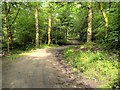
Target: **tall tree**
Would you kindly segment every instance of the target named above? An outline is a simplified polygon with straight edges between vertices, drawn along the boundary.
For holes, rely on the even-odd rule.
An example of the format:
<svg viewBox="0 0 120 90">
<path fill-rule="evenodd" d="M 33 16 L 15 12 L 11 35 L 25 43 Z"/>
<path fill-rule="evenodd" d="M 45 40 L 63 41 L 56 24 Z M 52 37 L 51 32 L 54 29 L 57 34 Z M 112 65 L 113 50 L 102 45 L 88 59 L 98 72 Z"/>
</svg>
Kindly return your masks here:
<svg viewBox="0 0 120 90">
<path fill-rule="evenodd" d="M 4 18 L 3 19 L 3 32 L 6 32 L 6 36 L 3 37 L 6 38 L 7 42 L 7 48 L 8 54 L 10 52 L 10 48 L 13 48 L 13 28 L 12 30 L 14 23 L 15 22 L 20 10 L 20 3 L 8 2 L 4 2 L 3 5 L 3 13 L 2 14 Z"/>
<path fill-rule="evenodd" d="M 92 1 L 88 2 L 88 23 L 87 36 L 87 42 L 91 42 L 92 36 L 92 2 L 90 2 Z"/>
<path fill-rule="evenodd" d="M 38 11 L 36 7 L 35 12 L 35 17 L 36 23 L 35 21 L 36 31 L 36 48 L 38 48 L 39 44 L 39 33 L 38 20 Z"/>
<path fill-rule="evenodd" d="M 4 12 L 5 10 L 4 15 L 5 13 L 4 17 L 4 21 L 6 29 L 7 35 L 7 50 L 9 54 L 10 50 L 10 42 L 11 38 L 10 40 L 11 36 L 10 38 L 11 34 L 10 36 L 11 31 L 10 30 L 9 17 L 9 13 L 11 8 L 11 4 L 5 2 L 4 5 Z"/>
<path fill-rule="evenodd" d="M 107 15 L 104 10 L 103 7 L 102 2 L 99 2 L 100 9 L 103 15 L 105 23 L 105 38 L 109 37 L 108 36 L 108 19 Z"/>
<path fill-rule="evenodd" d="M 48 17 L 48 45 L 50 45 L 51 39 L 51 35 L 50 37 L 51 31 L 51 14 L 49 14 Z"/>
<path fill-rule="evenodd" d="M 41 2 L 33 2 L 35 3 L 31 2 L 33 3 L 29 2 L 28 1 L 28 6 L 30 9 L 31 10 L 32 10 L 35 15 L 35 28 L 36 32 L 35 39 L 36 48 L 40 47 L 39 46 L 39 42 L 42 42 L 40 41 L 39 40 L 39 24 L 38 20 L 39 16 L 39 11 L 41 11 Z"/>
<path fill-rule="evenodd" d="M 53 10 L 54 3 L 52 3 L 48 2 L 48 8 L 47 6 L 48 10 L 48 33 L 47 31 L 48 37 L 48 46 L 50 46 L 51 40 L 51 21 Z"/>
</svg>

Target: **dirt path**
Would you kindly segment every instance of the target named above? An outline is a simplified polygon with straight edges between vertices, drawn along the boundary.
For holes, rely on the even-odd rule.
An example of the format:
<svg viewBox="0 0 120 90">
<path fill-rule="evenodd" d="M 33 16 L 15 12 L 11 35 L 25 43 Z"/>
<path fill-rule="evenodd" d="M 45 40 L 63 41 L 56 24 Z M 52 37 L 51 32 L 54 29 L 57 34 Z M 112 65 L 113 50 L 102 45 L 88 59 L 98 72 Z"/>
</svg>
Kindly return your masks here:
<svg viewBox="0 0 120 90">
<path fill-rule="evenodd" d="M 78 76 L 80 77 L 76 79 L 71 76 L 72 74 L 68 72 L 60 62 L 61 57 L 59 57 L 60 55 L 60 51 L 67 47 L 66 46 L 62 46 L 62 47 L 51 49 L 39 49 L 35 50 L 28 55 L 20 58 L 11 63 L 7 65 L 3 61 L 3 67 L 2 78 L 3 88 L 71 88 L 78 87 L 80 88 L 91 87 L 88 82 L 87 84 L 82 77 L 83 76 Z M 92 83 L 90 81 L 91 85 Z"/>
</svg>

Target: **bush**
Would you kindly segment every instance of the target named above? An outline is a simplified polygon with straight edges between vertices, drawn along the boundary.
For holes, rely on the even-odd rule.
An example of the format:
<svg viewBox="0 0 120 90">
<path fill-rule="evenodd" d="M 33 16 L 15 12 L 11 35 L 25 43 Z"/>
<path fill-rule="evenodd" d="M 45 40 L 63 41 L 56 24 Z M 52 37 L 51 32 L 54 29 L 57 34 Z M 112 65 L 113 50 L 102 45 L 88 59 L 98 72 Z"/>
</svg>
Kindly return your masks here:
<svg viewBox="0 0 120 90">
<path fill-rule="evenodd" d="M 58 40 L 57 44 L 61 46 L 62 45 L 69 45 L 70 43 L 65 39 L 62 39 Z"/>
</svg>

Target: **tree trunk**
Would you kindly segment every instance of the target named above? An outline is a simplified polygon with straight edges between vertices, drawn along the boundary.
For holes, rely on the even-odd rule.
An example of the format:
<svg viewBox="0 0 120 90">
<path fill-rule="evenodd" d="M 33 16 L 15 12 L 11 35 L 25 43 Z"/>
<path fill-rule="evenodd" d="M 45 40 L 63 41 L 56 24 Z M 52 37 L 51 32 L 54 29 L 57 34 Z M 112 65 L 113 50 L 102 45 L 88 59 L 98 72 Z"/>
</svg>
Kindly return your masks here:
<svg viewBox="0 0 120 90">
<path fill-rule="evenodd" d="M 7 35 L 7 51 L 9 54 L 10 50 L 10 38 L 9 27 L 7 18 L 5 18 L 6 23 Z"/>
<path fill-rule="evenodd" d="M 108 18 L 104 10 L 103 9 L 102 3 L 100 1 L 99 3 L 101 12 L 102 12 L 104 18 L 105 24 L 105 38 L 107 38 L 108 34 Z"/>
<path fill-rule="evenodd" d="M 9 35 L 10 37 L 9 32 L 9 24 L 8 20 L 9 22 L 8 18 L 9 18 L 8 14 L 10 11 L 10 5 L 8 9 L 8 5 L 9 4 L 5 3 L 6 7 L 5 8 L 5 19 L 4 17 L 5 21 L 5 25 L 7 33 L 7 51 L 9 54 L 10 50 L 10 39 Z"/>
<path fill-rule="evenodd" d="M 13 34 L 11 30 L 12 30 L 9 22 L 10 22 L 8 17 L 8 22 L 7 26 L 8 24 L 7 30 L 8 28 L 8 34 L 9 44 L 9 48 L 12 49 L 13 49 Z"/>
<path fill-rule="evenodd" d="M 20 9 L 20 7 L 12 23 L 10 25 L 10 16 L 11 8 L 12 4 L 10 3 L 5 3 L 5 19 L 4 17 L 5 21 L 6 28 L 7 30 L 6 29 L 7 33 L 7 49 L 9 54 L 10 50 L 10 47 L 12 50 L 13 46 L 13 34 L 11 30 L 13 30 L 11 28 L 16 19 L 18 15 L 18 13 Z"/>
<path fill-rule="evenodd" d="M 88 23 L 87 36 L 87 42 L 91 42 L 92 36 L 92 2 L 88 2 Z"/>
<path fill-rule="evenodd" d="M 39 10 L 35 9 L 35 17 L 36 23 L 35 21 L 36 31 L 36 48 L 40 47 L 39 46 L 39 33 L 38 20 L 38 11 Z"/>
<path fill-rule="evenodd" d="M 51 31 L 51 15 L 49 15 L 48 18 L 48 44 L 50 47 L 51 37 L 50 35 Z"/>
<path fill-rule="evenodd" d="M 42 42 L 42 37 L 43 39 L 42 34 L 42 30 L 41 30 L 39 35 L 40 35 L 39 39 L 40 45 L 41 48 Z"/>
<path fill-rule="evenodd" d="M 65 39 L 67 40 L 68 28 L 66 28 L 65 32 L 66 30 L 65 35 Z"/>
<path fill-rule="evenodd" d="M 57 28 L 55 28 L 55 44 L 57 44 Z"/>
</svg>

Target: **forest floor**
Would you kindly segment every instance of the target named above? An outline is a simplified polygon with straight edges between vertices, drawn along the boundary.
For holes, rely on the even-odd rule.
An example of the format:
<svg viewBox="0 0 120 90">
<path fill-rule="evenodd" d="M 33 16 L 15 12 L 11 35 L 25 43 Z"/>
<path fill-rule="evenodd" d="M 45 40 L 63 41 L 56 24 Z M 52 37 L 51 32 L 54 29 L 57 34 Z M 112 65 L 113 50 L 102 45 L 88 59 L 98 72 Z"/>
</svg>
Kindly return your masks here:
<svg viewBox="0 0 120 90">
<path fill-rule="evenodd" d="M 8 64 L 9 60 L 3 59 L 2 74 L 3 74 L 2 76 L 3 88 L 93 88 L 97 87 L 98 83 L 98 82 L 94 80 L 86 79 L 80 72 L 78 73 L 74 73 L 70 67 L 65 63 L 63 59 L 63 55 L 62 52 L 65 48 L 70 47 L 70 45 L 68 46 L 61 46 L 56 48 L 44 49 L 40 49 L 34 50 L 27 55 L 25 56 L 23 56 L 15 60 Z"/>
</svg>

